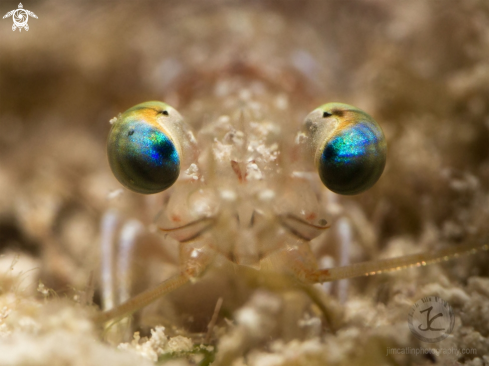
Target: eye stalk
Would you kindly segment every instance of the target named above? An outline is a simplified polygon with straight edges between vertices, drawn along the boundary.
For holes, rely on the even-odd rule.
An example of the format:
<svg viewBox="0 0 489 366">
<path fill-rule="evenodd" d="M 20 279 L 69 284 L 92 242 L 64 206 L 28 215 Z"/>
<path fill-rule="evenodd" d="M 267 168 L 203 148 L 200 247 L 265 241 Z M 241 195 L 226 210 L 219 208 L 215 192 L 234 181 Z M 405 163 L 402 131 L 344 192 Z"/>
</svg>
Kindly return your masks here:
<svg viewBox="0 0 489 366">
<path fill-rule="evenodd" d="M 380 177 L 385 167 L 387 147 L 382 129 L 373 118 L 363 111 L 350 105 L 339 103 L 329 103 L 321 106 L 308 115 L 305 120 L 303 133 L 307 138 L 309 148 L 319 175 L 324 185 L 333 192 L 344 195 L 353 195 L 358 194 L 372 187 Z"/>
<path fill-rule="evenodd" d="M 113 124 L 109 134 L 107 146 L 108 160 L 114 175 L 122 185 L 138 193 L 151 194 L 160 192 L 170 187 L 177 179 L 179 175 L 182 161 L 192 136 L 185 125 L 181 116 L 173 107 L 161 102 L 153 101 L 139 104 L 129 109 L 119 116 Z"/>
</svg>

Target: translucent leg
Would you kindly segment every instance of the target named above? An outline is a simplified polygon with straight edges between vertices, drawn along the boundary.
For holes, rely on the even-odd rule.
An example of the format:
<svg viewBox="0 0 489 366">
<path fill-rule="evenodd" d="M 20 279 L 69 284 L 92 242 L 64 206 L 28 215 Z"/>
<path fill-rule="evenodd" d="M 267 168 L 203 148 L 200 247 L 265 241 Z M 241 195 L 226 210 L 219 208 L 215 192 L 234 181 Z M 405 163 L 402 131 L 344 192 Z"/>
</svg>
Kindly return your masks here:
<svg viewBox="0 0 489 366">
<path fill-rule="evenodd" d="M 113 244 L 115 239 L 118 220 L 117 212 L 110 210 L 105 213 L 102 219 L 101 224 L 101 280 L 102 306 L 103 310 L 108 310 L 114 307 L 116 303 L 115 299 L 114 286 L 114 251 Z"/>
<path fill-rule="evenodd" d="M 131 270 L 134 253 L 134 249 L 136 245 L 138 235 L 143 231 L 143 225 L 138 221 L 133 219 L 125 222 L 122 227 L 116 249 L 116 267 L 115 271 L 116 275 L 113 285 L 116 293 L 116 303 L 113 305 L 116 306 L 128 300 L 130 296 L 132 274 Z M 108 329 L 106 335 L 107 340 L 117 343 L 124 340 L 128 340 L 132 337 L 131 326 L 131 318 L 127 317 Z"/>
<path fill-rule="evenodd" d="M 300 256 L 291 255 L 290 260 L 295 263 L 289 267 L 299 279 L 309 283 L 319 283 L 363 276 L 367 276 L 414 267 L 418 267 L 449 260 L 457 258 L 462 255 L 473 254 L 480 250 L 486 251 L 489 250 L 489 245 L 485 239 L 483 244 L 477 242 L 460 245 L 440 250 L 435 250 L 427 252 L 399 257 L 373 261 L 359 263 L 346 266 L 319 270 L 307 265 Z"/>
<path fill-rule="evenodd" d="M 310 248 L 307 242 L 302 245 L 277 252 L 269 259 L 273 263 L 272 267 L 280 278 L 287 283 L 289 288 L 295 287 L 305 292 L 309 297 L 318 307 L 322 313 L 326 322 L 334 333 L 340 327 L 342 316 L 342 310 L 331 296 L 327 296 L 323 290 L 318 290 L 316 287 L 309 284 L 308 277 L 311 273 L 318 271 L 315 257 Z M 273 277 L 269 272 L 265 277 Z"/>
<path fill-rule="evenodd" d="M 162 296 L 179 288 L 191 281 L 201 276 L 204 272 L 212 258 L 205 250 L 194 250 L 189 251 L 189 256 L 181 259 L 185 265 L 185 269 L 180 273 L 164 281 L 155 287 L 139 294 L 118 306 L 110 310 L 97 314 L 94 318 L 94 322 L 103 323 L 112 320 L 120 319 L 132 313 L 156 300 Z"/>
<path fill-rule="evenodd" d="M 110 310 L 98 314 L 94 317 L 94 321 L 100 323 L 104 323 L 111 320 L 116 320 L 124 317 L 149 304 L 164 295 L 180 287 L 189 282 L 189 278 L 183 272 L 164 281 L 156 287 L 141 293 L 120 305 Z"/>
<path fill-rule="evenodd" d="M 116 211 L 109 211 L 102 217 L 101 232 L 101 271 L 102 293 L 103 309 L 108 310 L 120 303 L 126 301 L 129 297 L 129 292 L 131 284 L 130 280 L 131 276 L 130 270 L 131 262 L 137 237 L 143 228 L 140 222 L 136 220 L 130 220 L 124 224 L 121 233 L 119 242 L 117 248 L 117 266 L 114 266 L 114 243 L 116 235 L 117 226 L 119 219 Z M 118 288 L 116 298 L 115 288 Z M 113 276 L 115 271 L 118 276 Z M 115 282 L 117 277 L 118 283 Z"/>
<path fill-rule="evenodd" d="M 337 233 L 339 241 L 339 266 L 346 266 L 350 264 L 350 255 L 352 236 L 352 230 L 350 222 L 347 218 L 340 218 L 337 223 Z M 341 303 L 345 303 L 347 298 L 349 282 L 346 278 L 342 280 L 338 281 L 337 286 L 338 298 Z"/>
<path fill-rule="evenodd" d="M 373 275 L 391 271 L 395 271 L 412 267 L 417 267 L 457 258 L 463 255 L 474 254 L 479 251 L 485 251 L 489 250 L 489 245 L 487 239 L 484 239 L 483 244 L 479 241 L 444 249 L 400 257 L 359 263 L 346 266 L 327 269 L 317 269 L 316 264 L 312 258 L 312 254 L 308 245 L 305 244 L 296 248 L 282 251 L 276 254 L 273 259 L 275 266 L 279 266 L 293 275 L 304 284 L 303 290 L 307 292 L 311 298 L 320 308 L 333 331 L 335 330 L 334 318 L 335 310 L 330 304 L 324 303 L 324 299 L 319 298 L 317 293 L 312 292 L 309 294 L 308 289 L 314 290 L 312 286 L 307 287 L 307 283 L 320 283 L 333 281 L 350 278 Z"/>
<path fill-rule="evenodd" d="M 336 262 L 335 261 L 333 257 L 329 256 L 324 256 L 319 259 L 318 264 L 320 268 L 329 268 L 334 267 Z M 316 286 L 327 294 L 332 294 L 333 283 L 331 282 L 325 282 L 321 284 L 317 282 Z"/>
<path fill-rule="evenodd" d="M 131 280 L 131 261 L 133 257 L 134 249 L 138 235 L 143 231 L 143 225 L 138 221 L 133 219 L 125 223 L 121 233 L 118 248 L 117 274 L 118 284 L 116 285 L 118 289 L 118 304 L 122 303 L 128 300 L 130 296 Z"/>
</svg>

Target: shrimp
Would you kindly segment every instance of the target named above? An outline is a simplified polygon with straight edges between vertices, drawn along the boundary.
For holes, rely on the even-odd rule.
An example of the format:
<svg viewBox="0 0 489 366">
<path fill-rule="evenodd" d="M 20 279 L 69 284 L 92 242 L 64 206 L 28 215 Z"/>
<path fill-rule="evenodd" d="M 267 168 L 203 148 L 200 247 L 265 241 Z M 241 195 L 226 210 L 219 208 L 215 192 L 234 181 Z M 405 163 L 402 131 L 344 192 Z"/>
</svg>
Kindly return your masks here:
<svg viewBox="0 0 489 366">
<path fill-rule="evenodd" d="M 312 284 L 377 274 L 449 260 L 464 254 L 489 249 L 487 243 L 474 240 L 462 245 L 440 250 L 325 269 L 320 269 L 310 243 L 319 239 L 329 226 L 326 209 L 333 193 L 350 195 L 357 194 L 371 187 L 380 177 L 384 168 L 387 148 L 381 127 L 364 110 L 341 103 L 328 103 L 327 85 L 335 85 L 331 56 L 322 48 L 309 47 L 315 42 L 297 43 L 298 38 L 315 37 L 309 28 L 279 18 L 275 15 L 225 9 L 221 11 L 184 21 L 176 29 L 188 38 L 187 51 L 172 52 L 172 44 L 167 49 L 168 56 L 161 63 L 161 84 L 166 93 L 165 102 L 147 102 L 136 105 L 114 119 L 108 146 L 109 160 L 114 174 L 125 187 L 143 194 L 160 193 L 163 206 L 156 220 L 158 231 L 179 242 L 179 260 L 181 271 L 158 285 L 129 299 L 127 293 L 115 302 L 111 300 L 104 311 L 96 315 L 95 320 L 100 323 L 124 317 L 177 289 L 202 277 L 209 267 L 231 262 L 244 277 L 259 277 L 261 285 L 306 287 Z M 102 245 L 109 246 L 112 239 L 111 229 L 107 229 Z M 139 228 L 137 224 L 127 236 L 132 243 Z M 358 156 L 356 161 L 341 162 L 342 156 Z M 104 227 L 113 227 L 109 221 Z"/>
</svg>

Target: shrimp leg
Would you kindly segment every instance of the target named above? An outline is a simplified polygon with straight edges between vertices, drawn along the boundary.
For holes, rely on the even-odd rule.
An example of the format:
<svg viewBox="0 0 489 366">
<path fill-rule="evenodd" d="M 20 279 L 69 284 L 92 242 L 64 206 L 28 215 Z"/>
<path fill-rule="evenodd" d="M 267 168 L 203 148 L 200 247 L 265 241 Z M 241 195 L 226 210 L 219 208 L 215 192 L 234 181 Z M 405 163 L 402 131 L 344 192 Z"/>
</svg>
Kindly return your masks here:
<svg viewBox="0 0 489 366">
<path fill-rule="evenodd" d="M 111 320 L 118 320 L 128 315 L 149 304 L 162 296 L 179 288 L 201 276 L 207 268 L 213 257 L 204 249 L 194 249 L 186 252 L 188 256 L 181 261 L 185 264 L 185 268 L 178 274 L 169 278 L 153 288 L 145 291 L 137 295 L 118 306 L 114 308 L 96 315 L 93 320 L 98 323 L 104 323 Z"/>
<path fill-rule="evenodd" d="M 463 255 L 474 254 L 478 251 L 485 251 L 489 250 L 489 245 L 485 239 L 483 244 L 477 241 L 448 248 L 399 257 L 385 259 L 358 263 L 346 266 L 326 269 L 317 269 L 313 266 L 308 265 L 309 261 L 305 261 L 300 252 L 295 250 L 282 252 L 282 255 L 287 256 L 282 263 L 288 263 L 287 268 L 300 280 L 307 283 L 320 283 L 350 278 L 380 274 L 386 272 L 396 271 L 412 267 L 419 267 L 457 258 Z"/>
</svg>

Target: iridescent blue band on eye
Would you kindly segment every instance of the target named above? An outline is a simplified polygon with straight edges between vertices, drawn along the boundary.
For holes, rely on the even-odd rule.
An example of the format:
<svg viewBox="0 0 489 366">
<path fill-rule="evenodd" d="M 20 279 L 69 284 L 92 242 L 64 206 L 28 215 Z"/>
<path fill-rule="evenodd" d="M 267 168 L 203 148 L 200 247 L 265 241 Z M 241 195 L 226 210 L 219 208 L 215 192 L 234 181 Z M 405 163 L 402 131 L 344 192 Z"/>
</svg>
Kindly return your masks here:
<svg viewBox="0 0 489 366">
<path fill-rule="evenodd" d="M 109 159 L 113 172 L 117 179 L 127 187 L 134 191 L 147 194 L 159 192 L 171 186 L 179 176 L 180 162 L 177 150 L 173 142 L 160 130 L 143 120 L 133 119 L 116 126 L 111 134 L 110 149 L 108 149 Z"/>
<path fill-rule="evenodd" d="M 382 173 L 385 165 L 385 144 L 382 132 L 376 125 L 368 121 L 362 121 L 347 126 L 334 135 L 326 144 L 320 158 L 319 165 L 319 175 L 324 184 L 331 190 L 337 193 L 351 195 L 359 193 L 371 187 L 378 179 Z"/>
</svg>

